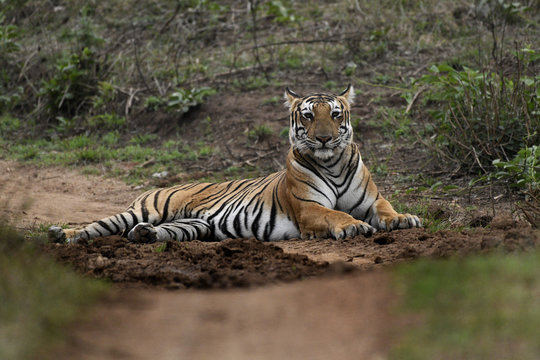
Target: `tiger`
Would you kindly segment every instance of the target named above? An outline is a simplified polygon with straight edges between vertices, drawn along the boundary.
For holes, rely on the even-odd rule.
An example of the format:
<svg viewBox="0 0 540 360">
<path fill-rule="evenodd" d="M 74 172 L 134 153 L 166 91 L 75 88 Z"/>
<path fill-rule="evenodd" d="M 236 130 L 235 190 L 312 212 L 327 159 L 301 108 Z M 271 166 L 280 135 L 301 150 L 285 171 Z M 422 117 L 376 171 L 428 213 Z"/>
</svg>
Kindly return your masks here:
<svg viewBox="0 0 540 360">
<path fill-rule="evenodd" d="M 325 238 L 341 239 L 362 235 L 368 237 L 378 230 L 389 231 L 423 226 L 417 215 L 397 213 L 389 202 L 379 192 L 369 171 L 363 162 L 358 146 L 353 140 L 353 127 L 351 123 L 351 106 L 354 96 L 354 88 L 350 85 L 338 95 L 326 93 L 315 93 L 302 97 L 287 87 L 284 96 L 290 114 L 289 129 L 290 148 L 287 155 L 285 169 L 263 177 L 214 183 L 188 183 L 148 191 L 139 196 L 124 212 L 99 220 L 79 229 L 63 229 L 57 225 L 49 228 L 48 235 L 51 241 L 72 243 L 110 235 L 121 235 L 136 243 L 148 243 L 168 241 L 220 241 L 227 238 L 254 238 L 264 241 L 284 240 L 294 238 L 308 239 Z"/>
</svg>

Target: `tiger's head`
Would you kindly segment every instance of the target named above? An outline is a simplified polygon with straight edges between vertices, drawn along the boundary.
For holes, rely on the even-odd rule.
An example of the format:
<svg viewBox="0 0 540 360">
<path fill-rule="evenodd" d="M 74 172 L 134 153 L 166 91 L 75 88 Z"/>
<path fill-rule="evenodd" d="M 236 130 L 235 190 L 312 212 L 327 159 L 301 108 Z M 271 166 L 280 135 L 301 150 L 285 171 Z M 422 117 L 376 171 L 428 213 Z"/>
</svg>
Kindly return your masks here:
<svg viewBox="0 0 540 360">
<path fill-rule="evenodd" d="M 353 131 L 350 120 L 350 108 L 354 95 L 354 88 L 350 84 L 345 91 L 338 95 L 326 94 L 314 94 L 302 97 L 288 88 L 285 93 L 286 105 L 290 110 L 290 121 L 289 138 L 293 148 L 298 150 L 303 155 L 308 155 L 318 160 L 327 160 L 339 154 L 351 143 L 353 136 Z"/>
</svg>

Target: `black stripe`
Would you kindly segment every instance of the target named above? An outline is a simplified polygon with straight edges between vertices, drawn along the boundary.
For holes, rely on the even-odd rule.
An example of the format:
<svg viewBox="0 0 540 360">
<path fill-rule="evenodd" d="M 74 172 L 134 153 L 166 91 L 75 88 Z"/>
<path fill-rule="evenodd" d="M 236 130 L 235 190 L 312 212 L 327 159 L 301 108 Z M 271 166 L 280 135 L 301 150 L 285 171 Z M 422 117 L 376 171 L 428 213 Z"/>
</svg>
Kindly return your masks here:
<svg viewBox="0 0 540 360">
<path fill-rule="evenodd" d="M 119 214 L 120 217 L 124 223 L 125 227 L 126 231 L 130 226 L 127 220 L 124 216 L 123 214 Z"/>
<path fill-rule="evenodd" d="M 115 229 L 114 235 L 115 234 L 117 234 L 121 232 L 121 229 L 119 225 L 118 214 L 113 216 L 115 221 L 113 221 L 110 217 L 109 219 L 112 225 L 114 225 Z"/>
<path fill-rule="evenodd" d="M 132 227 L 133 227 L 139 223 L 139 220 L 137 216 L 132 210 L 128 210 L 127 213 L 128 213 L 132 216 L 133 222 Z"/>
<path fill-rule="evenodd" d="M 276 217 L 276 212 L 277 214 L 276 207 L 277 195 L 276 191 L 277 187 L 275 187 L 273 193 L 273 199 L 270 214 L 270 218 L 268 222 L 268 232 L 265 231 L 265 240 L 270 240 L 270 237 L 275 227 Z"/>
<path fill-rule="evenodd" d="M 154 209 L 155 209 L 157 213 L 161 213 L 160 212 L 158 208 L 158 199 L 160 194 L 163 190 L 164 189 L 160 189 L 154 193 L 154 199 L 153 203 Z"/>
<path fill-rule="evenodd" d="M 140 204 L 142 205 L 141 206 L 142 218 L 143 222 L 148 222 L 148 218 L 149 214 L 148 210 L 144 202 Z"/>
<path fill-rule="evenodd" d="M 253 214 L 257 213 L 253 221 L 251 229 L 252 233 L 255 238 L 259 239 L 258 235 L 258 231 L 260 226 L 259 220 L 263 211 L 262 210 L 264 203 L 264 202 L 259 199 L 258 199 L 256 204 L 254 210 Z"/>
<path fill-rule="evenodd" d="M 237 214 L 234 218 L 233 222 L 233 226 L 236 233 L 238 237 L 243 237 L 242 232 L 242 228 L 240 222 L 239 215 Z"/>
<path fill-rule="evenodd" d="M 351 212 L 355 209 L 360 205 L 361 205 L 365 198 L 368 186 L 371 178 L 371 174 L 369 174 L 367 179 L 366 184 L 364 187 L 362 195 L 360 198 L 360 200 L 356 203 L 351 208 L 349 212 Z"/>
<path fill-rule="evenodd" d="M 112 230 L 104 221 L 100 220 L 96 222 L 107 231 L 110 233 L 108 234 L 114 234 L 114 232 Z M 100 234 L 101 236 L 101 233 Z"/>
<path fill-rule="evenodd" d="M 301 198 L 296 195 L 295 194 L 291 192 L 292 195 L 297 199 L 301 201 L 308 202 L 316 203 L 317 204 L 323 207 L 325 207 L 324 205 L 314 200 Z"/>
<path fill-rule="evenodd" d="M 301 166 L 306 169 L 310 171 L 316 176 L 322 180 L 328 187 L 328 188 L 332 190 L 333 194 L 337 197 L 338 195 L 335 188 L 335 184 L 331 181 L 322 175 L 317 169 L 296 150 L 294 152 L 296 156 L 296 162 Z"/>
<path fill-rule="evenodd" d="M 305 180 L 300 179 L 295 177 L 295 180 L 308 186 L 322 195 L 331 203 L 332 203 L 331 199 L 320 189 L 313 184 Z"/>
<path fill-rule="evenodd" d="M 119 214 L 119 215 L 124 223 L 125 224 L 125 228 L 121 235 L 121 236 L 125 237 L 130 229 L 131 229 L 131 227 L 128 222 L 126 218 L 125 218 L 123 214 Z"/>
<path fill-rule="evenodd" d="M 183 189 L 179 189 L 172 191 L 168 196 L 165 202 L 161 219 L 157 224 L 161 224 L 166 221 L 167 221 L 168 217 L 168 213 L 169 205 L 171 199 L 173 195 L 182 190 Z"/>
<path fill-rule="evenodd" d="M 177 240 L 179 241 L 177 234 L 171 230 L 165 227 L 162 227 L 169 235 L 170 236 L 172 240 Z"/>
</svg>

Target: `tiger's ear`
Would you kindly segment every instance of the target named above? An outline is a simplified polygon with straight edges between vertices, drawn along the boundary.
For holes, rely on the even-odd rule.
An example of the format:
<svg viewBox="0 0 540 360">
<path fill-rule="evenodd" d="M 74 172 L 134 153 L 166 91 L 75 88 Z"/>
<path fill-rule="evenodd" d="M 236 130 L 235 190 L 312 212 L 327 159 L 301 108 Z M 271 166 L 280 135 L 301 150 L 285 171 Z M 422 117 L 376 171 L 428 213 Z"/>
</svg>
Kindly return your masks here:
<svg viewBox="0 0 540 360">
<path fill-rule="evenodd" d="M 287 87 L 285 93 L 284 92 L 285 103 L 284 105 L 290 109 L 292 109 L 295 105 L 301 98 L 301 96 L 300 96 L 293 91 L 291 90 Z"/>
<path fill-rule="evenodd" d="M 354 87 L 350 84 L 349 83 L 347 87 L 341 94 L 340 92 L 339 96 L 344 98 L 350 104 L 352 104 L 354 101 L 355 92 L 354 91 Z"/>
</svg>

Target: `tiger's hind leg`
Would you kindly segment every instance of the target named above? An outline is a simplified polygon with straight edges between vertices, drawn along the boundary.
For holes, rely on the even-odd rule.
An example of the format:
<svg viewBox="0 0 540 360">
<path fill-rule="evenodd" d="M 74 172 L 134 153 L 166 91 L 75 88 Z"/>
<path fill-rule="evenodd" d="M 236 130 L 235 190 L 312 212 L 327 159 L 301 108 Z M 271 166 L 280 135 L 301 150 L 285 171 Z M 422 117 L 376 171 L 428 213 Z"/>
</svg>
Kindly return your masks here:
<svg viewBox="0 0 540 360">
<path fill-rule="evenodd" d="M 128 234 L 128 239 L 133 242 L 138 243 L 151 243 L 159 241 L 175 240 L 178 241 L 207 240 L 213 237 L 213 233 L 212 226 L 206 221 L 199 219 L 179 219 L 170 222 L 155 226 L 149 223 L 138 223 Z"/>
</svg>

